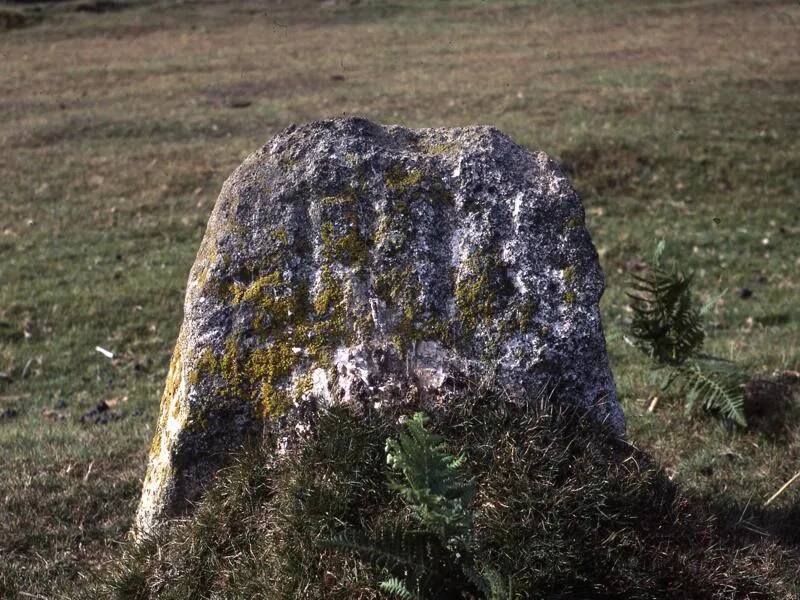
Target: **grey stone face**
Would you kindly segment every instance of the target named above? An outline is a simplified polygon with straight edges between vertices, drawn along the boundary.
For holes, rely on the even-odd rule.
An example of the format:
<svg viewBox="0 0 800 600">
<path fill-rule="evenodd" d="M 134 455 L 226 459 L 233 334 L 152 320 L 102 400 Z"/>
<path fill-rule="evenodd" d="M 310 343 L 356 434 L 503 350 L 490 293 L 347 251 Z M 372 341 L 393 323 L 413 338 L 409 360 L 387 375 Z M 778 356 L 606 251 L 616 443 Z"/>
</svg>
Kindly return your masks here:
<svg viewBox="0 0 800 600">
<path fill-rule="evenodd" d="M 383 127 L 362 119 L 346 118 L 290 127 L 244 161 L 223 186 L 189 279 L 184 318 L 169 373 L 136 522 L 137 531 L 148 531 L 195 500 L 227 454 L 267 427 L 303 427 L 302 411 L 315 406 L 350 402 L 363 411 L 403 401 L 436 411 L 469 391 L 465 382 L 489 379 L 517 402 L 534 401 L 542 392 L 584 408 L 618 435 L 624 434 L 624 423 L 608 363 L 598 305 L 605 281 L 586 227 L 580 199 L 556 164 L 546 154 L 525 150 L 495 129 L 483 127 L 413 130 L 397 126 Z"/>
</svg>

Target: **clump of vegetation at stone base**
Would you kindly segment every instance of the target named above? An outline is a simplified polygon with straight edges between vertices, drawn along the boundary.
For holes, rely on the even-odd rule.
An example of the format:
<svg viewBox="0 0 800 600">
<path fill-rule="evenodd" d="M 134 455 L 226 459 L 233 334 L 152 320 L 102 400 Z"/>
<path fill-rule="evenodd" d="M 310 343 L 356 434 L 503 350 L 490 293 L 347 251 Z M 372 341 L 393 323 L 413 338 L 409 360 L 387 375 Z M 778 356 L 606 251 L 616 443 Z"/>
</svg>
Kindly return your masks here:
<svg viewBox="0 0 800 600">
<path fill-rule="evenodd" d="M 455 457 L 444 448 L 443 438 L 424 429 L 428 418 L 422 413 L 416 413 L 406 424 L 406 429 L 397 440 L 390 438 L 386 444 L 387 462 L 398 477 L 390 479 L 389 486 L 399 493 L 408 506 L 417 526 L 410 529 L 406 524 L 395 525 L 373 537 L 345 532 L 325 542 L 324 546 L 354 554 L 371 564 L 388 571 L 391 575 L 378 586 L 390 595 L 401 599 L 483 597 L 494 600 L 513 598 L 512 583 L 490 567 L 477 565 L 472 549 L 475 544 L 471 528 L 474 516 L 469 507 L 475 492 L 474 480 L 463 476 L 464 456 Z"/>
<path fill-rule="evenodd" d="M 526 409 L 482 394 L 429 423 L 430 436 L 419 426 L 414 433 L 398 423 L 400 413 L 381 412 L 358 418 L 342 407 L 320 414 L 309 438 L 295 451 L 276 456 L 270 443 L 247 453 L 223 473 L 191 518 L 178 522 L 166 535 L 126 549 L 91 592 L 116 598 L 293 598 L 387 598 L 379 583 L 393 581 L 392 591 L 413 593 L 418 586 L 421 598 L 489 598 L 474 578 L 451 579 L 433 595 L 417 575 L 436 577 L 466 565 L 504 585 L 509 598 L 789 598 L 791 559 L 765 538 L 743 538 L 723 530 L 702 508 L 687 501 L 650 457 L 623 442 L 609 438 L 580 415 L 542 402 Z M 375 558 L 375 548 L 387 545 L 386 531 L 401 532 L 406 541 L 416 535 L 421 547 L 411 549 L 398 544 L 392 552 L 406 552 L 408 568 L 402 572 Z M 456 522 L 436 530 L 436 517 L 420 515 L 437 503 L 450 506 L 444 513 L 459 522 L 458 542 L 446 541 Z M 387 485 L 386 442 L 415 435 L 417 451 L 399 450 L 405 442 L 389 443 L 389 454 L 402 476 L 395 485 Z M 345 552 L 330 540 L 367 540 L 372 560 Z M 434 469 L 408 461 L 416 455 L 447 463 L 454 455 L 461 458 L 449 467 Z M 425 553 L 436 573 L 423 573 L 418 564 Z M 432 481 L 419 477 L 437 473 Z"/>
<path fill-rule="evenodd" d="M 746 378 L 734 363 L 702 352 L 705 335 L 703 316 L 713 305 L 718 298 L 713 298 L 703 306 L 698 305 L 692 296 L 693 273 L 683 273 L 675 264 L 667 268 L 661 264 L 665 245 L 663 239 L 656 247 L 649 270 L 644 276 L 634 275 L 632 284 L 633 316 L 631 331 L 638 348 L 652 359 L 655 373 L 661 377 L 660 391 L 665 392 L 674 385 L 679 393 L 685 397 L 687 415 L 699 407 L 739 425 L 746 426 L 743 385 Z"/>
</svg>

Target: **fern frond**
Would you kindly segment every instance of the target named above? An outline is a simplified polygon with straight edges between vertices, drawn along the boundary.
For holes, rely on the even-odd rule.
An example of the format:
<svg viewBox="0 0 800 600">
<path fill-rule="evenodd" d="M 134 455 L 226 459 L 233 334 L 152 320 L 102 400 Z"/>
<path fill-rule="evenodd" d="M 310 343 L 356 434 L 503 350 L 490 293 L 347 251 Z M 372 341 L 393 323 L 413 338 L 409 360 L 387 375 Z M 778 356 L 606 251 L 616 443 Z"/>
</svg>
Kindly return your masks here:
<svg viewBox="0 0 800 600">
<path fill-rule="evenodd" d="M 652 260 L 652 265 L 655 267 L 659 267 L 661 264 L 661 259 L 666 245 L 665 240 L 661 239 L 657 244 L 654 250 Z"/>
<path fill-rule="evenodd" d="M 409 419 L 396 439 L 388 438 L 386 444 L 387 462 L 398 477 L 389 480 L 389 486 L 400 494 L 412 510 L 420 526 L 420 530 L 408 530 L 401 524 L 370 538 L 345 533 L 320 542 L 322 546 L 356 555 L 366 562 L 385 570 L 390 577 L 379 584 L 382 590 L 400 599 L 478 597 L 500 600 L 505 598 L 505 588 L 501 578 L 492 571 L 488 579 L 476 572 L 474 558 L 469 549 L 469 534 L 473 515 L 469 507 L 474 493 L 474 479 L 465 479 L 461 472 L 466 458 L 448 453 L 441 437 L 426 430 L 427 417 L 420 412 Z"/>
<path fill-rule="evenodd" d="M 414 600 L 420 597 L 413 593 L 408 589 L 403 581 L 395 577 L 390 577 L 379 584 L 380 589 L 394 596 L 403 600 Z"/>
<path fill-rule="evenodd" d="M 388 439 L 386 445 L 387 463 L 402 478 L 390 478 L 389 486 L 400 493 L 424 528 L 439 535 L 443 542 L 448 543 L 468 530 L 472 516 L 468 508 L 474 493 L 474 480 L 464 480 L 460 472 L 464 459 L 447 452 L 440 437 L 426 430 L 425 425 L 428 420 L 422 413 L 416 413 L 406 424 L 406 430 L 395 439 Z"/>
<path fill-rule="evenodd" d="M 510 578 L 505 578 L 497 571 L 489 567 L 485 567 L 481 572 L 483 579 L 488 587 L 488 592 L 486 596 L 488 600 L 512 600 L 514 596 L 512 582 Z"/>
<path fill-rule="evenodd" d="M 391 571 L 420 572 L 424 571 L 429 567 L 431 555 L 436 553 L 435 549 L 431 548 L 431 538 L 426 532 L 408 531 L 396 528 L 381 532 L 373 538 L 369 538 L 343 533 L 320 542 L 323 547 L 355 554 L 368 563 Z"/>
<path fill-rule="evenodd" d="M 460 568 L 466 580 L 468 581 L 481 593 L 482 597 L 489 599 L 492 597 L 490 595 L 491 591 L 490 586 L 482 574 L 477 571 L 474 564 L 465 564 Z"/>
<path fill-rule="evenodd" d="M 638 347 L 658 363 L 676 366 L 682 364 L 701 348 L 705 337 L 701 312 L 691 296 L 692 274 L 685 274 L 675 269 L 667 270 L 655 265 L 645 276 L 633 276 L 631 287 L 634 292 L 627 295 L 632 299 L 633 319 L 631 331 Z"/>
<path fill-rule="evenodd" d="M 736 367 L 731 363 L 717 359 L 707 359 L 703 360 L 693 360 L 680 368 L 682 379 L 681 386 L 686 395 L 686 404 L 687 412 L 692 412 L 699 404 L 705 411 L 719 412 L 722 417 L 743 427 L 747 425 L 744 410 L 744 393 L 741 385 L 743 378 Z"/>
<path fill-rule="evenodd" d="M 649 272 L 642 276 L 633 276 L 629 296 L 632 300 L 633 319 L 631 329 L 637 347 L 652 358 L 655 364 L 655 371 L 664 373 L 661 388 L 662 393 L 675 383 L 684 394 L 686 412 L 691 414 L 698 406 L 707 411 L 716 413 L 728 420 L 745 427 L 744 394 L 741 384 L 744 378 L 733 363 L 701 354 L 705 336 L 703 317 L 719 299 L 722 294 L 712 298 L 701 307 L 695 303 L 691 291 L 693 275 L 683 273 L 674 267 L 668 270 L 661 266 L 661 258 L 664 248 L 663 240 L 657 245 Z"/>
<path fill-rule="evenodd" d="M 723 291 L 710 298 L 700 309 L 700 314 L 703 315 L 707 314 L 722 297 L 726 294 L 728 290 L 724 289 Z"/>
</svg>

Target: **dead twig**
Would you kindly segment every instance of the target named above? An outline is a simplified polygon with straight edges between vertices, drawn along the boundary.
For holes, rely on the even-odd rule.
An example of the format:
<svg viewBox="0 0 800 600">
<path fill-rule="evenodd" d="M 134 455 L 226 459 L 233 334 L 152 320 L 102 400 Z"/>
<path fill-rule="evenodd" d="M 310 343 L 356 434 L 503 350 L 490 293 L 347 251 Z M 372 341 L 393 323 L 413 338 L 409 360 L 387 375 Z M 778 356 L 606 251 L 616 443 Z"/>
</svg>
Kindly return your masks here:
<svg viewBox="0 0 800 600">
<path fill-rule="evenodd" d="M 29 358 L 24 367 L 21 374 L 21 379 L 25 379 L 33 360 L 32 358 Z"/>
<path fill-rule="evenodd" d="M 90 474 L 91 474 L 94 462 L 95 461 L 91 461 L 85 474 L 83 478 L 83 483 L 87 482 Z"/>
<path fill-rule="evenodd" d="M 99 346 L 96 346 L 95 349 L 98 352 L 102 354 L 106 357 L 112 360 L 115 356 L 113 352 Z"/>
<path fill-rule="evenodd" d="M 792 477 L 773 494 L 766 502 L 764 506 L 767 506 L 780 495 L 796 480 L 800 477 L 800 471 L 799 471 Z"/>
</svg>

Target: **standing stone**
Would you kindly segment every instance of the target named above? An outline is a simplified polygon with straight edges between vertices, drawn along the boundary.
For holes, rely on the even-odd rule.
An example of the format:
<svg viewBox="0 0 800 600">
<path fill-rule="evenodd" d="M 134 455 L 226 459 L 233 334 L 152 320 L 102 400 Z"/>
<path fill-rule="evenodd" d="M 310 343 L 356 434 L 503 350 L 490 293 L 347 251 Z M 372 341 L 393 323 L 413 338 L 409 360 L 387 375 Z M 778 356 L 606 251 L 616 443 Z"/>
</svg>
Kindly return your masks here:
<svg viewBox="0 0 800 600">
<path fill-rule="evenodd" d="M 148 532 L 195 501 L 228 454 L 268 427 L 302 426 L 302 409 L 348 402 L 361 411 L 404 402 L 435 411 L 457 400 L 462 382 L 488 378 L 517 402 L 533 401 L 545 390 L 558 400 L 584 408 L 616 434 L 624 435 L 624 424 L 607 358 L 598 304 L 605 285 L 597 255 L 585 226 L 581 201 L 559 168 L 547 155 L 520 147 L 496 129 L 484 127 L 412 130 L 397 126 L 383 127 L 355 117 L 290 127 L 244 161 L 223 186 L 189 278 L 182 325 L 169 370 L 135 526 L 137 532 Z"/>
</svg>

